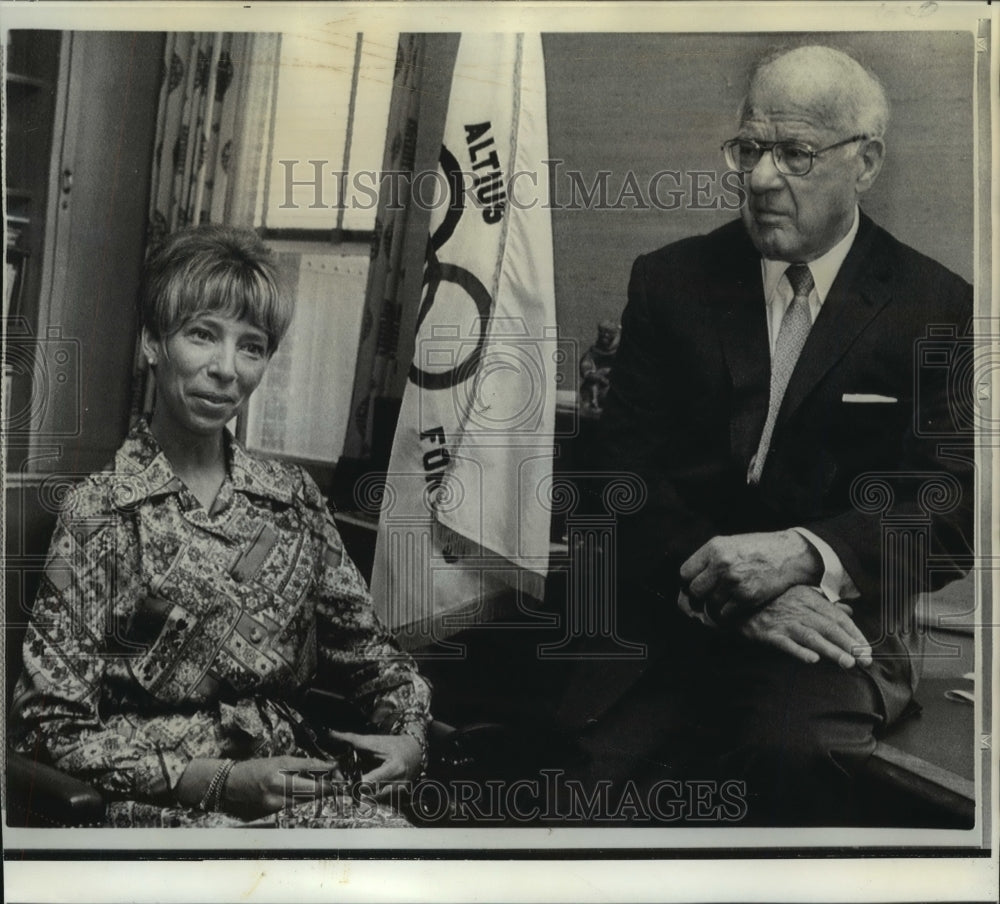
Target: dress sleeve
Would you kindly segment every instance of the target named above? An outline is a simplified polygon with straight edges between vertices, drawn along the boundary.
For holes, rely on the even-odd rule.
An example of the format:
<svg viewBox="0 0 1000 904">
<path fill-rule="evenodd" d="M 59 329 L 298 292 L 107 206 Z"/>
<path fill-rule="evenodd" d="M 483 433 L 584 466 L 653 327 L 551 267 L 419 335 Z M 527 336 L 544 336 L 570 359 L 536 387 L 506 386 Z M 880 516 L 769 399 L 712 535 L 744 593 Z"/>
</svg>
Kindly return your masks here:
<svg viewBox="0 0 1000 904">
<path fill-rule="evenodd" d="M 118 704 L 126 695 L 128 648 L 120 638 L 140 594 L 137 534 L 130 520 L 107 506 L 92 486 L 82 486 L 70 493 L 60 513 L 24 644 L 24 667 L 14 693 L 10 730 L 12 745 L 26 756 L 41 759 L 89 783 L 113 798 L 169 802 L 172 790 L 192 757 L 185 747 L 208 726 L 200 725 L 208 716 L 145 715 L 126 711 Z"/>
<path fill-rule="evenodd" d="M 364 580 L 347 554 L 332 517 L 318 489 L 308 476 L 303 474 L 305 503 L 320 550 L 320 565 L 314 590 L 320 678 L 329 689 L 344 693 L 364 712 L 377 730 L 387 734 L 411 734 L 425 750 L 431 691 L 430 683 L 420 675 L 412 657 L 402 651 L 376 614 L 371 596 Z"/>
</svg>

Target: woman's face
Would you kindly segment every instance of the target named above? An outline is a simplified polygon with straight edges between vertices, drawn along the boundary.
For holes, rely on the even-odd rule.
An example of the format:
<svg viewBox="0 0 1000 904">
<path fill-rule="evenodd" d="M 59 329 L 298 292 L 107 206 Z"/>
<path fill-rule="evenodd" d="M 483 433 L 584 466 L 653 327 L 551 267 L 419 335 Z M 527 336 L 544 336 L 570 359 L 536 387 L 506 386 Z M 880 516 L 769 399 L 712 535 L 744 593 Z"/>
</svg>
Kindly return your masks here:
<svg viewBox="0 0 1000 904">
<path fill-rule="evenodd" d="M 247 321 L 207 311 L 193 318 L 166 339 L 156 340 L 143 332 L 143 349 L 155 368 L 157 393 L 155 417 L 158 427 L 201 435 L 220 431 L 237 413 L 258 385 L 269 361 L 269 341 L 266 333 Z"/>
</svg>

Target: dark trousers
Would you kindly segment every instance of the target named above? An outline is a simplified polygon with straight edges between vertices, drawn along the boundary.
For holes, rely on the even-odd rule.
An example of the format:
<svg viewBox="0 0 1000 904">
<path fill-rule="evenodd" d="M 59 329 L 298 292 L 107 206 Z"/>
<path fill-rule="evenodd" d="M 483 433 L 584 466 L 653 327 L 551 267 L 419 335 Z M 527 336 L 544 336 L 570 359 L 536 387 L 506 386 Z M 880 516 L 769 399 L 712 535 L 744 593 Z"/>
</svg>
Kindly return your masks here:
<svg viewBox="0 0 1000 904">
<path fill-rule="evenodd" d="M 669 624 L 670 641 L 643 673 L 603 714 L 588 719 L 576 738 L 585 755 L 571 775 L 586 800 L 593 801 L 594 787 L 610 781 L 608 815 L 569 804 L 570 810 L 592 822 L 616 821 L 632 812 L 634 822 L 771 826 L 850 824 L 856 809 L 854 774 L 872 752 L 886 720 L 881 697 L 871 677 L 859 667 L 847 671 L 826 660 L 808 665 L 780 651 L 705 627 L 680 615 Z M 594 663 L 590 676 L 600 686 L 602 673 L 612 683 L 618 670 L 628 674 L 628 664 Z M 588 695 L 587 679 L 570 688 L 569 694 Z"/>
</svg>

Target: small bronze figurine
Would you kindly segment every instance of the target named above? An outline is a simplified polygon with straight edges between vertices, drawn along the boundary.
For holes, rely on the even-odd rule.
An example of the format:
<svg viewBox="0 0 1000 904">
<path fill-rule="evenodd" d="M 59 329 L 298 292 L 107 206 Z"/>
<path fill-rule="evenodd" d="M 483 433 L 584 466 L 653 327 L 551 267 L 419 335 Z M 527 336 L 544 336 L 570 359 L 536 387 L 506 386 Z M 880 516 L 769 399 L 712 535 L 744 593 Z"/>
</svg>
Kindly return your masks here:
<svg viewBox="0 0 1000 904">
<path fill-rule="evenodd" d="M 581 358 L 579 370 L 582 380 L 580 390 L 582 411 L 598 414 L 601 412 L 610 382 L 611 374 L 619 344 L 621 327 L 616 321 L 604 320 L 598 323 L 598 339 Z"/>
</svg>

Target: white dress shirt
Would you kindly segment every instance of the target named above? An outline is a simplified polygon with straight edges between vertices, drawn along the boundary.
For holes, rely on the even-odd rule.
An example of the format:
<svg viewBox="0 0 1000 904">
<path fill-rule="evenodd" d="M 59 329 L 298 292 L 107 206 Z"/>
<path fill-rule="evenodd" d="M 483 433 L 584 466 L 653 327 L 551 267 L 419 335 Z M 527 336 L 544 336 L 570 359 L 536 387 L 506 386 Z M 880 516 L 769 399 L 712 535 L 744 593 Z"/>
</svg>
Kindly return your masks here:
<svg viewBox="0 0 1000 904">
<path fill-rule="evenodd" d="M 809 306 L 812 323 L 816 319 L 834 281 L 857 235 L 860 219 L 858 208 L 856 207 L 852 226 L 844 237 L 824 255 L 808 263 L 814 284 L 809 296 Z M 766 304 L 770 349 L 773 356 L 780 325 L 794 294 L 785 272 L 789 266 L 789 262 L 762 259 L 761 266 L 764 294 Z M 830 601 L 858 598 L 859 591 L 831 546 L 812 532 L 802 527 L 793 528 L 817 550 L 823 562 L 824 572 L 819 588 Z"/>
</svg>

